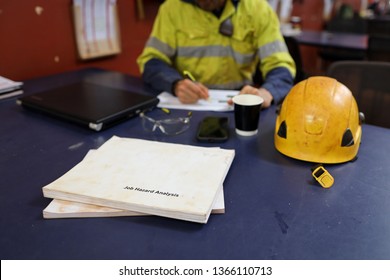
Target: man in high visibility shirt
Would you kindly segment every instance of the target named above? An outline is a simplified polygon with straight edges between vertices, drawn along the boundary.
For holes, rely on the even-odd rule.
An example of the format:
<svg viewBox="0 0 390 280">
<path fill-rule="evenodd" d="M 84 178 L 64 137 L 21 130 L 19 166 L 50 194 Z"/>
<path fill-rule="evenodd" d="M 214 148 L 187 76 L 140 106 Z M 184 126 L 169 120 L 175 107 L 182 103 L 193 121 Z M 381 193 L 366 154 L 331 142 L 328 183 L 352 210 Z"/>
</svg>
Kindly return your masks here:
<svg viewBox="0 0 390 280">
<path fill-rule="evenodd" d="M 289 53 L 280 30 L 278 18 L 266 0 L 166 0 L 160 7 L 150 36 L 142 53 L 137 59 L 144 81 L 157 90 L 170 92 L 178 97 L 182 103 L 194 103 L 200 99 L 206 99 L 208 95 L 208 88 L 219 89 L 240 89 L 240 94 L 256 94 L 264 98 L 263 108 L 269 107 L 272 102 L 279 103 L 292 87 L 296 69 L 294 62 Z M 258 64 L 265 82 L 259 88 L 254 88 L 252 78 Z M 183 71 L 189 71 L 197 81 L 195 82 L 183 77 Z"/>
</svg>

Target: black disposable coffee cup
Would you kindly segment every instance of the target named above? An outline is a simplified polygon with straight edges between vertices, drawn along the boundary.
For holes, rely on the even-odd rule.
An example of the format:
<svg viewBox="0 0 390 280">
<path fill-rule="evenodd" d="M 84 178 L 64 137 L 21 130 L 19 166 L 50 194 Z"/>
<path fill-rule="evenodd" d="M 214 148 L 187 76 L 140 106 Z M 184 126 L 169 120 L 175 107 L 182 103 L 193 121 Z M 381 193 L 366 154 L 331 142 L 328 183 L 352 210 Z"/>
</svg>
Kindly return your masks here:
<svg viewBox="0 0 390 280">
<path fill-rule="evenodd" d="M 252 136 L 258 134 L 258 126 L 260 114 L 261 106 L 264 101 L 262 97 L 256 95 L 248 94 L 241 94 L 233 97 L 234 108 L 235 122 L 236 133 L 242 136 Z"/>
</svg>

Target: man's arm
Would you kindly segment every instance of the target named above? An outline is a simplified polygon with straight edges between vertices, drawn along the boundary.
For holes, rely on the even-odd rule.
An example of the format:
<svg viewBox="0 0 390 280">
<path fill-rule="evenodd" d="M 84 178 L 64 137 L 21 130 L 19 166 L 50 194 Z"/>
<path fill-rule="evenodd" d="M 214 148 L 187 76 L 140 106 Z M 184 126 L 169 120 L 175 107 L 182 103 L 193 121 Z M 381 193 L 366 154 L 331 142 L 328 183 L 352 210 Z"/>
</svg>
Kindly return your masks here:
<svg viewBox="0 0 390 280">
<path fill-rule="evenodd" d="M 288 69 L 283 67 L 279 67 L 272 70 L 268 72 L 266 76 L 265 81 L 260 87 L 267 90 L 272 93 L 274 104 L 278 104 L 282 101 L 293 85 L 294 79 L 291 73 Z"/>
<path fill-rule="evenodd" d="M 178 71 L 159 59 L 150 59 L 145 65 L 143 75 L 142 75 L 144 82 L 148 84 L 153 88 L 160 91 L 160 92 L 164 91 L 169 92 L 177 96 L 182 103 L 193 103 L 202 98 L 204 99 L 208 97 L 208 89 L 204 85 L 195 82 L 188 79 L 184 79 Z"/>
<path fill-rule="evenodd" d="M 256 18 L 259 28 L 256 35 L 258 39 L 258 56 L 260 59 L 260 70 L 263 75 L 264 83 L 260 86 L 260 91 L 266 91 L 272 95 L 272 101 L 275 103 L 280 103 L 291 88 L 293 86 L 296 69 L 295 63 L 289 52 L 288 48 L 280 31 L 280 26 L 277 16 L 270 6 L 265 1 L 257 4 L 262 6 L 262 16 Z"/>
<path fill-rule="evenodd" d="M 153 88 L 161 92 L 165 91 L 174 94 L 173 87 L 174 83 L 184 78 L 181 75 L 177 70 L 166 63 L 158 59 L 154 58 L 155 59 L 151 59 L 145 64 L 144 71 L 142 74 L 142 77 L 145 83 L 149 85 Z"/>
<path fill-rule="evenodd" d="M 273 103 L 278 104 L 282 102 L 287 92 L 289 91 L 293 84 L 293 78 L 289 70 L 283 67 L 279 67 L 272 70 L 268 72 L 264 82 L 260 88 L 258 88 L 248 85 L 241 89 L 240 94 L 253 94 L 261 96 L 264 100 L 262 108 L 268 108 Z M 232 104 L 231 100 L 229 103 Z"/>
</svg>

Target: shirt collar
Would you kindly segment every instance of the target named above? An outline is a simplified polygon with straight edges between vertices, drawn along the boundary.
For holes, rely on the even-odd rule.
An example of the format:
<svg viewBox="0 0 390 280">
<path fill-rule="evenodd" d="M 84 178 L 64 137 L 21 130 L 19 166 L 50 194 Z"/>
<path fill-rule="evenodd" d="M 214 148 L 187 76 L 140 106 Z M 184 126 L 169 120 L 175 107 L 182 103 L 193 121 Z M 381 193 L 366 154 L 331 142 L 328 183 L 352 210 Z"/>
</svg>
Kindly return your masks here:
<svg viewBox="0 0 390 280">
<path fill-rule="evenodd" d="M 231 0 L 231 1 L 235 7 L 236 9 L 237 7 L 237 6 L 240 0 Z M 180 1 L 190 3 L 195 5 L 195 3 L 196 5 L 195 0 L 182 0 Z"/>
<path fill-rule="evenodd" d="M 218 18 L 222 15 L 223 11 L 224 8 L 221 8 L 223 9 L 217 11 L 213 11 L 213 14 L 217 16 Z M 230 1 L 233 5 L 235 9 L 236 9 L 238 5 L 240 0 L 227 0 Z M 183 2 L 189 3 L 191 4 L 196 5 L 195 0 L 180 0 Z"/>
</svg>

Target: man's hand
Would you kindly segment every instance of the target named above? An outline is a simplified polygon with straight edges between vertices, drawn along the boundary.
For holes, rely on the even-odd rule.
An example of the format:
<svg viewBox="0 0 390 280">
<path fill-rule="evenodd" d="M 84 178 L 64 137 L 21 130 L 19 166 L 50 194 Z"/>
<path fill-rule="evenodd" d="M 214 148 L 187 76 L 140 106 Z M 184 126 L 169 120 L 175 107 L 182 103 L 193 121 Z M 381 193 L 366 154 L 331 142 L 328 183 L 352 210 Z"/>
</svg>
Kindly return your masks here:
<svg viewBox="0 0 390 280">
<path fill-rule="evenodd" d="M 257 88 L 247 85 L 243 87 L 239 94 L 252 94 L 257 95 L 263 98 L 264 100 L 263 105 L 262 103 L 262 108 L 266 108 L 270 107 L 273 97 L 269 91 L 264 88 Z M 231 105 L 233 104 L 232 100 L 230 100 L 227 102 Z"/>
<path fill-rule="evenodd" d="M 194 82 L 188 79 L 183 79 L 176 83 L 174 90 L 175 95 L 178 97 L 179 101 L 186 104 L 195 103 L 200 99 L 207 99 L 209 96 L 207 87 L 200 83 Z"/>
</svg>

